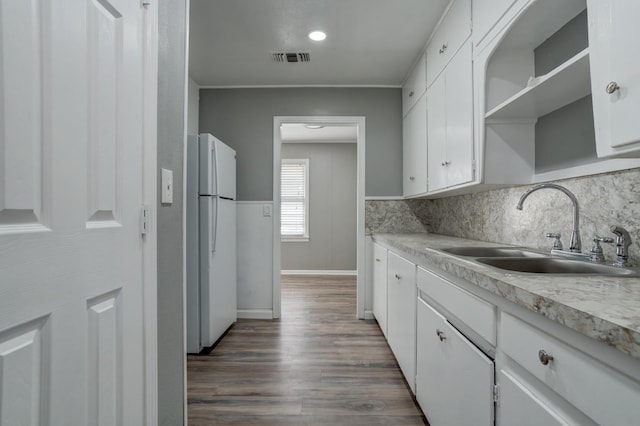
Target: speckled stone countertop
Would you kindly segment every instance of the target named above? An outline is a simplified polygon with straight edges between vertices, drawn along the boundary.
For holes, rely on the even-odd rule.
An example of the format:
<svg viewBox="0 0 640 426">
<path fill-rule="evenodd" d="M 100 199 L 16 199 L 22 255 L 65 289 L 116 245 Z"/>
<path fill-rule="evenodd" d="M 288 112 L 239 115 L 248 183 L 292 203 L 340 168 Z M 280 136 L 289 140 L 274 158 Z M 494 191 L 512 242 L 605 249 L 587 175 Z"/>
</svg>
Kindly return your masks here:
<svg viewBox="0 0 640 426">
<path fill-rule="evenodd" d="M 426 267 L 436 267 L 546 317 L 587 336 L 603 342 L 635 358 L 640 360 L 640 278 L 601 276 L 569 276 L 542 274 L 530 274 L 498 270 L 479 263 L 470 258 L 454 256 L 440 250 L 444 248 L 480 246 L 504 247 L 508 245 L 484 242 L 433 234 L 420 233 L 410 234 L 391 234 L 377 233 L 372 235 L 373 240 L 424 262 Z"/>
</svg>

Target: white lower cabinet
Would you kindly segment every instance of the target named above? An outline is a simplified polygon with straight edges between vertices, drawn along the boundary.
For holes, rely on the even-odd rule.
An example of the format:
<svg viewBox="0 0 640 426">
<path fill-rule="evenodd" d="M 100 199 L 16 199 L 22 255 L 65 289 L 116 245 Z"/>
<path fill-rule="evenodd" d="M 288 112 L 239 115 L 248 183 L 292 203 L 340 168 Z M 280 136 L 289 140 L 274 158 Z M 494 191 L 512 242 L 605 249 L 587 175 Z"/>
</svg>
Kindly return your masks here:
<svg viewBox="0 0 640 426">
<path fill-rule="evenodd" d="M 415 335 L 416 319 L 415 315 L 416 303 L 416 265 L 392 252 L 388 252 L 387 294 L 388 299 L 387 310 L 387 340 L 411 389 L 415 394 L 415 372 L 416 342 Z"/>
<path fill-rule="evenodd" d="M 445 318 L 426 302 L 422 298 L 418 298 L 417 317 L 417 361 L 416 398 L 431 425 L 492 425 L 494 421 L 493 396 L 494 374 L 494 363 L 451 325 Z"/>
<path fill-rule="evenodd" d="M 378 244 L 373 243 L 373 255 L 374 259 L 373 266 L 373 313 L 383 334 L 387 337 L 387 249 Z"/>
<path fill-rule="evenodd" d="M 521 371 L 521 386 L 529 395 L 529 399 L 550 401 L 547 407 L 557 406 L 556 412 L 562 412 L 568 424 L 593 425 L 602 424 L 623 426 L 640 424 L 640 382 L 619 372 L 602 362 L 602 357 L 593 356 L 587 348 L 574 347 L 534 326 L 512 315 L 503 312 L 499 332 L 499 353 L 498 364 L 501 371 Z M 522 403 L 520 398 L 511 397 L 500 382 L 500 401 L 497 414 L 498 424 L 505 425 L 513 424 L 511 420 Z M 542 422 L 529 424 L 555 424 Z M 552 409 L 543 409 L 549 413 Z M 559 424 L 566 424 L 559 420 Z"/>
<path fill-rule="evenodd" d="M 570 425 L 571 423 L 559 414 L 537 395 L 530 390 L 523 381 L 516 376 L 505 370 L 500 370 L 497 375 L 497 380 L 500 387 L 500 403 L 496 420 L 496 425 L 501 425 L 508 426 L 512 425 L 525 426 L 541 426 Z"/>
</svg>

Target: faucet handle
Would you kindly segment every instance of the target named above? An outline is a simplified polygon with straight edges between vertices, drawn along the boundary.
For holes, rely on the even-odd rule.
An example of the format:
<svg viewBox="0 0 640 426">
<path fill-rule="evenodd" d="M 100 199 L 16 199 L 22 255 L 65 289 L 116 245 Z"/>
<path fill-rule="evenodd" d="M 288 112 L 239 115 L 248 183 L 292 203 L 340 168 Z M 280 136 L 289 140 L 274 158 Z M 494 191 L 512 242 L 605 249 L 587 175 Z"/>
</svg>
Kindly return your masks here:
<svg viewBox="0 0 640 426">
<path fill-rule="evenodd" d="M 560 239 L 562 234 L 558 233 L 548 233 L 547 232 L 546 237 L 550 238 L 554 238 L 552 250 L 561 250 L 564 248 Z"/>
<path fill-rule="evenodd" d="M 605 262 L 605 258 L 603 252 L 601 245 L 600 247 L 600 242 L 607 243 L 613 243 L 613 238 L 607 237 L 603 237 L 595 236 L 593 239 L 593 244 L 590 250 L 590 256 L 589 261 L 599 263 Z"/>
</svg>

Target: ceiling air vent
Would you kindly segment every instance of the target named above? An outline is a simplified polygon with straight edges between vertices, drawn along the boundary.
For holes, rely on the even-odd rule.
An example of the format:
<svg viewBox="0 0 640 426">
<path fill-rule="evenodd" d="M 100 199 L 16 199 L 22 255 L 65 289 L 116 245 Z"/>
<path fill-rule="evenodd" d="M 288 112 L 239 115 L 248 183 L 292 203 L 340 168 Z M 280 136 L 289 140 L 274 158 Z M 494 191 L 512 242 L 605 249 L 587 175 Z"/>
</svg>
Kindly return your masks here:
<svg viewBox="0 0 640 426">
<path fill-rule="evenodd" d="M 286 63 L 310 62 L 310 54 L 307 52 L 300 52 L 296 53 L 290 52 L 276 52 L 272 53 L 273 62 Z"/>
</svg>

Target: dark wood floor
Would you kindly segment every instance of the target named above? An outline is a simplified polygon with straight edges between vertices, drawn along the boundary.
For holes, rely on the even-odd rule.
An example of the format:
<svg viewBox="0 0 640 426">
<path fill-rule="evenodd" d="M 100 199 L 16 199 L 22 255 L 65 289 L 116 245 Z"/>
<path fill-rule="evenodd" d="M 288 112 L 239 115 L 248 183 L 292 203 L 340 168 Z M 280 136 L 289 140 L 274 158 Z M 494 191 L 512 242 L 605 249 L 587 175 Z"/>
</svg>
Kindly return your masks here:
<svg viewBox="0 0 640 426">
<path fill-rule="evenodd" d="M 425 425 L 426 421 L 415 404 L 394 358 L 374 320 L 355 320 L 356 292 L 354 277 L 330 277 L 284 276 L 282 282 L 282 319 L 276 321 L 254 320 L 239 320 L 209 355 L 187 356 L 188 392 L 189 425 Z"/>
</svg>

